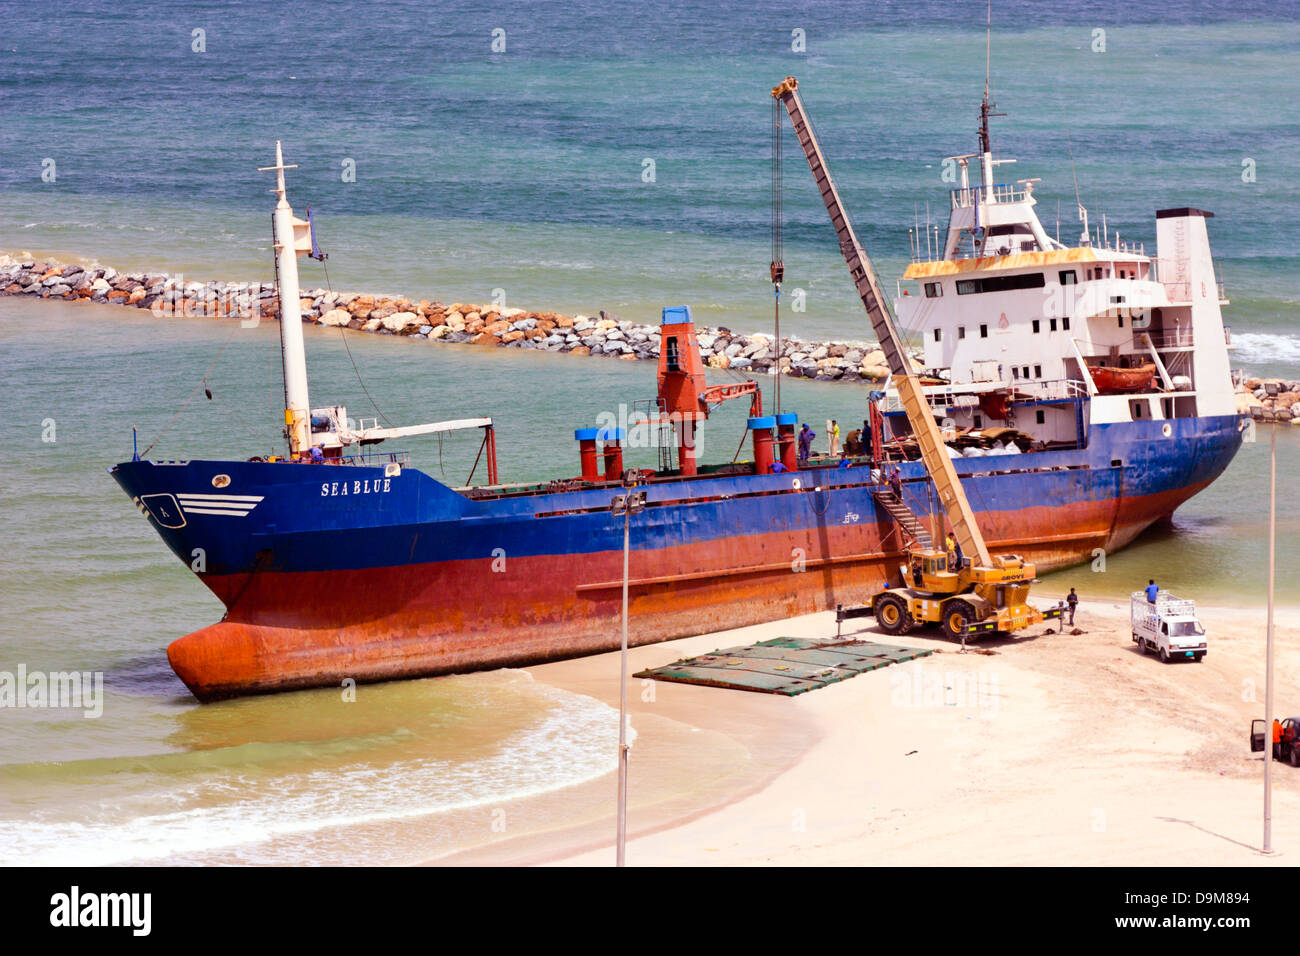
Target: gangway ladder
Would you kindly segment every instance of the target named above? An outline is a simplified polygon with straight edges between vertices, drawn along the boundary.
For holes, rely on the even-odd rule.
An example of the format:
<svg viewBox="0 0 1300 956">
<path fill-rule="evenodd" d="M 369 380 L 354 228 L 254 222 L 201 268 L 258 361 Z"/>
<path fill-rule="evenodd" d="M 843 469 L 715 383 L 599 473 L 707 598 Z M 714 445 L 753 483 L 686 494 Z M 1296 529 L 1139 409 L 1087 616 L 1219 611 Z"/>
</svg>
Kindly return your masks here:
<svg viewBox="0 0 1300 956">
<path fill-rule="evenodd" d="M 906 534 L 924 549 L 931 549 L 933 544 L 932 537 L 919 517 L 891 490 L 878 489 L 873 491 L 874 497 Z"/>
<path fill-rule="evenodd" d="M 976 563 L 987 568 L 991 563 L 990 555 L 918 379 L 913 372 L 888 306 L 866 254 L 851 225 L 797 91 L 798 81 L 789 75 L 772 90 L 772 96 L 784 105 L 837 234 L 842 254 L 884 354 L 928 472 L 934 482 L 955 537 L 965 553 Z"/>
</svg>

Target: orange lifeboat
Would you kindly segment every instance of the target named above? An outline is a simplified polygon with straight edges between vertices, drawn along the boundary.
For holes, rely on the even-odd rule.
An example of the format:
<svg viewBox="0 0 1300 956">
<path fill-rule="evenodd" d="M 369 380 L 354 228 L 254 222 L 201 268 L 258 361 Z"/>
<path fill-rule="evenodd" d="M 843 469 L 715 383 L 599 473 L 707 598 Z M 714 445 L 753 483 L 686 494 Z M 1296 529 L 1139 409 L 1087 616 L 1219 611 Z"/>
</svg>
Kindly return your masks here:
<svg viewBox="0 0 1300 956">
<path fill-rule="evenodd" d="M 1149 390 L 1155 377 L 1156 366 L 1153 362 L 1130 368 L 1124 368 L 1102 365 L 1089 365 L 1089 372 L 1099 392 L 1103 394 L 1110 394 L 1134 392 Z"/>
</svg>

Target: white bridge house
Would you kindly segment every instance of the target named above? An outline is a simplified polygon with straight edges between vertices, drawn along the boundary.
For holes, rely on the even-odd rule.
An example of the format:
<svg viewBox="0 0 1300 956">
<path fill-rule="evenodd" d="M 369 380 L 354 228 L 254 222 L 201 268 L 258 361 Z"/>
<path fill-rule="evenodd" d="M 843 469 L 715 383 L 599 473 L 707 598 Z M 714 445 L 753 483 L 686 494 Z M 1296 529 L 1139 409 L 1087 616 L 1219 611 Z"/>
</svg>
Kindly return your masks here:
<svg viewBox="0 0 1300 956">
<path fill-rule="evenodd" d="M 1157 257 L 1115 235 L 1089 235 L 1086 210 L 1079 210 L 1084 226 L 1077 245 L 1067 246 L 1047 234 L 1034 210 L 1033 181 L 969 186 L 967 161 L 973 157 L 960 157 L 962 184 L 951 192 L 950 217 L 939 259 L 925 256 L 926 240 L 914 242 L 914 258 L 900 282 L 896 307 L 901 324 L 924 339 L 924 365 L 933 382 L 924 389 L 937 415 L 958 428 L 1014 427 L 1050 447 L 1085 443 L 1089 424 L 1235 414 L 1235 403 L 1228 358 L 1229 343 L 1220 308 L 1226 301 L 1211 255 L 1206 222 L 1213 214 L 1188 207 L 1156 212 Z M 980 164 L 988 181 L 994 161 L 985 153 Z M 891 390 L 884 404 L 887 413 L 899 407 Z M 902 416 L 887 415 L 897 429 L 903 427 Z"/>
</svg>

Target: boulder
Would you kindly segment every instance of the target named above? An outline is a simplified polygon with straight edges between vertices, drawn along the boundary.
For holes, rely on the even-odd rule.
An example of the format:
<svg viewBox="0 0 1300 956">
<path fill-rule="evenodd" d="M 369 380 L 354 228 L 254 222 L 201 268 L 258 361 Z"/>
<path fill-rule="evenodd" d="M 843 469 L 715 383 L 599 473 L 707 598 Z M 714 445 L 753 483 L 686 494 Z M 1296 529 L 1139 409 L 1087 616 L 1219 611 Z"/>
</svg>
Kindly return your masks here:
<svg viewBox="0 0 1300 956">
<path fill-rule="evenodd" d="M 424 323 L 422 317 L 411 311 L 399 311 L 380 318 L 382 327 L 390 331 L 396 332 L 404 330 L 411 326 L 417 326 Z"/>
<path fill-rule="evenodd" d="M 346 310 L 341 308 L 335 308 L 326 312 L 321 316 L 320 325 L 335 327 L 346 326 L 353 318 L 352 314 Z"/>
</svg>

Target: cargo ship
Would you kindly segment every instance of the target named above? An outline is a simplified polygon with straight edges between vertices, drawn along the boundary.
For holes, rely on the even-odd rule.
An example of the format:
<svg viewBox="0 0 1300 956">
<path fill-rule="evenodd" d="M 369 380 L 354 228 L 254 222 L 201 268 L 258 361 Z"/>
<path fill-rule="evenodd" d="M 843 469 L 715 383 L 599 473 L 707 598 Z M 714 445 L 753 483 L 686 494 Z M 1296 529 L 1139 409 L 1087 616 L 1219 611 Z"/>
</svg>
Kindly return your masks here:
<svg viewBox="0 0 1300 956">
<path fill-rule="evenodd" d="M 298 294 L 297 257 L 313 249 L 310 224 L 294 217 L 286 197 L 283 159 L 277 143 L 275 232 L 287 453 L 269 460 L 124 461 L 110 472 L 168 546 L 226 606 L 223 620 L 170 643 L 169 663 L 195 696 L 205 702 L 239 695 L 508 667 L 607 651 L 619 647 L 624 522 L 610 507 L 630 483 L 645 491 L 646 507 L 630 519 L 630 642 L 647 644 L 862 603 L 893 580 L 910 541 L 942 534 L 941 512 L 894 391 L 885 383 L 863 393 L 863 424 L 840 455 L 801 455 L 793 410 L 764 410 L 758 381 L 708 386 L 688 307 L 664 309 L 656 395 L 636 424 L 661 439 L 659 468 L 628 470 L 622 458 L 635 429 L 610 426 L 576 428 L 573 476 L 535 485 L 498 480 L 493 423 L 489 417 L 396 428 L 358 427 L 341 406 L 310 406 Z M 1034 179 L 999 184 L 987 135 L 987 96 L 980 153 L 951 158 L 961 177 L 950 193 L 947 229 L 913 233 L 913 260 L 898 283 L 898 318 L 924 337 L 925 392 L 991 550 L 1016 552 L 1046 571 L 1123 547 L 1216 479 L 1237 453 L 1250 422 L 1237 413 L 1221 306 L 1226 302 L 1211 256 L 1205 211 L 1184 207 L 1155 212 L 1157 255 L 1086 226 L 1073 244 L 1049 236 L 1035 212 Z M 411 466 L 408 453 L 369 451 L 378 442 L 455 429 L 482 429 L 487 483 L 454 488 Z M 749 459 L 721 464 L 697 462 L 694 436 L 720 401 L 749 400 Z M 891 479 L 902 489 L 902 502 L 885 492 Z"/>
</svg>

